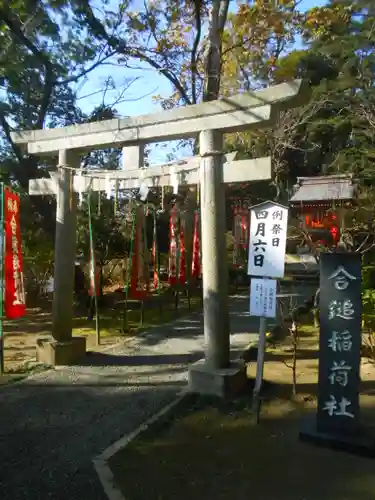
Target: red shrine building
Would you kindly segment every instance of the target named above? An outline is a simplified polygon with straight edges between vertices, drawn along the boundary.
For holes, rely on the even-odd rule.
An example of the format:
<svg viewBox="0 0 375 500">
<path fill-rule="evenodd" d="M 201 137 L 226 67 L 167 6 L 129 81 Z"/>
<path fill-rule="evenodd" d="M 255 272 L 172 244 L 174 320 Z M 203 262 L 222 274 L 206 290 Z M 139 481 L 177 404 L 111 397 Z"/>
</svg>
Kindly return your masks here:
<svg viewBox="0 0 375 500">
<path fill-rule="evenodd" d="M 336 175 L 311 177 L 298 177 L 296 183 L 293 187 L 289 202 L 289 210 L 288 235 L 286 254 L 286 263 L 291 271 L 295 266 L 297 270 L 318 270 L 318 265 L 316 259 L 311 249 L 311 242 L 317 247 L 321 246 L 331 248 L 335 247 L 339 243 L 341 234 L 345 227 L 351 227 L 352 207 L 357 204 L 358 192 L 358 187 L 352 176 L 340 174 Z M 249 210 L 252 204 L 250 199 L 235 198 L 232 202 L 233 267 L 246 267 L 248 249 L 249 227 Z"/>
<path fill-rule="evenodd" d="M 345 229 L 346 221 L 357 198 L 358 188 L 351 175 L 332 175 L 330 176 L 308 177 L 299 177 L 293 188 L 293 192 L 290 201 L 290 215 L 294 220 L 296 225 L 308 234 L 314 244 L 332 248 L 339 242 L 341 231 Z M 301 237 L 301 242 L 297 237 L 294 250 L 288 248 L 287 253 L 304 254 L 303 249 L 307 247 L 306 241 Z"/>
</svg>

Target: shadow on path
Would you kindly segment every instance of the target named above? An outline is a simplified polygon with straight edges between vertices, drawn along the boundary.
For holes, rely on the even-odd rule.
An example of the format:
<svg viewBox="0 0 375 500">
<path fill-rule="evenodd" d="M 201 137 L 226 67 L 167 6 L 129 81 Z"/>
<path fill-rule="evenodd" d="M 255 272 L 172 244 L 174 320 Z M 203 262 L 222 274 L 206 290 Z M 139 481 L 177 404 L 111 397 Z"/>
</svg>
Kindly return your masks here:
<svg viewBox="0 0 375 500">
<path fill-rule="evenodd" d="M 134 430 L 166 404 L 172 401 L 185 385 L 187 364 L 202 358 L 204 345 L 202 315 L 194 314 L 178 320 L 173 324 L 159 326 L 105 352 L 89 355 L 81 366 L 71 367 L 40 373 L 18 384 L 2 387 L 0 391 L 0 455 L 1 459 L 0 476 L 0 500 L 43 500 L 49 498 L 59 500 L 107 500 L 92 465 L 92 459 L 115 441 Z M 231 300 L 232 349 L 235 357 L 257 330 L 258 320 L 250 317 L 248 311 L 249 297 L 236 297 Z"/>
<path fill-rule="evenodd" d="M 60 384 L 54 386 L 52 382 L 47 386 L 40 382 L 36 385 L 23 384 L 13 388 L 10 395 L 8 389 L 0 393 L 1 410 L 0 415 L 0 454 L 1 458 L 0 479 L 1 500 L 43 500 L 49 498 L 59 500 L 108 500 L 103 491 L 92 465 L 92 459 L 117 439 L 132 431 L 140 424 L 173 399 L 182 386 L 181 382 L 173 381 L 146 386 L 142 384 L 130 385 L 88 383 L 84 386 L 76 386 L 67 380 L 65 386 Z"/>
<path fill-rule="evenodd" d="M 152 354 L 140 355 L 120 355 L 96 352 L 90 353 L 82 364 L 82 366 L 125 366 L 129 367 L 140 366 L 171 365 L 184 365 L 195 362 L 204 356 L 203 350 L 190 353 L 185 354 L 159 355 Z"/>
<path fill-rule="evenodd" d="M 102 366 L 109 367 L 113 366 L 134 367 L 146 366 L 183 365 L 183 370 L 186 370 L 186 365 L 196 362 L 204 357 L 204 350 L 199 350 L 183 354 L 139 354 L 123 355 L 95 352 L 91 352 L 80 366 L 85 366 L 98 367 Z M 244 350 L 240 349 L 231 349 L 231 357 L 234 358 L 238 357 Z"/>
</svg>

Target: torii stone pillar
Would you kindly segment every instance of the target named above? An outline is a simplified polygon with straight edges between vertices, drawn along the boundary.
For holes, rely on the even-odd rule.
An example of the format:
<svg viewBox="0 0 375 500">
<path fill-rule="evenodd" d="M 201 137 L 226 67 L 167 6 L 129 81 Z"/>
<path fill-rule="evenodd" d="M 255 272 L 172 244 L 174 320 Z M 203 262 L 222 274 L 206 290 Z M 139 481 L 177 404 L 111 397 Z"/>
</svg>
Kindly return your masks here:
<svg viewBox="0 0 375 500">
<path fill-rule="evenodd" d="M 122 170 L 133 170 L 137 168 L 142 168 L 144 165 L 144 144 L 134 146 L 127 146 L 122 148 Z"/>
<path fill-rule="evenodd" d="M 52 314 L 52 333 L 53 339 L 37 339 L 37 360 L 43 363 L 53 365 L 61 365 L 70 364 L 77 361 L 83 357 L 86 351 L 86 337 L 72 337 L 73 317 L 74 264 L 76 257 L 76 215 L 77 197 L 73 189 L 73 171 L 69 169 L 79 167 L 79 156 L 75 151 L 60 150 L 58 159 L 57 172 L 54 174 L 57 188 L 56 195 L 56 221 L 55 244 L 54 285 L 54 292 Z"/>
<path fill-rule="evenodd" d="M 55 265 L 54 274 L 54 295 L 52 319 L 52 327 L 55 340 L 64 341 L 70 340 L 72 328 L 72 312 L 74 281 L 74 266 L 72 266 L 76 257 L 76 195 L 72 191 L 72 181 L 73 173 L 69 168 L 75 167 L 74 154 L 70 151 L 63 150 L 59 152 L 58 172 L 57 172 L 59 188 L 57 192 L 56 201 L 56 221 L 55 244 L 55 260 L 59 265 Z"/>
<path fill-rule="evenodd" d="M 229 360 L 230 348 L 229 333 L 230 329 L 228 307 L 228 276 L 226 252 L 225 201 L 225 186 L 223 182 L 223 137 L 221 132 L 209 130 L 200 132 L 200 154 L 202 159 L 200 169 L 200 180 L 201 192 L 200 196 L 201 218 L 202 257 L 203 276 L 205 341 L 205 360 L 208 369 L 225 369 L 229 367 L 230 359 Z"/>
</svg>

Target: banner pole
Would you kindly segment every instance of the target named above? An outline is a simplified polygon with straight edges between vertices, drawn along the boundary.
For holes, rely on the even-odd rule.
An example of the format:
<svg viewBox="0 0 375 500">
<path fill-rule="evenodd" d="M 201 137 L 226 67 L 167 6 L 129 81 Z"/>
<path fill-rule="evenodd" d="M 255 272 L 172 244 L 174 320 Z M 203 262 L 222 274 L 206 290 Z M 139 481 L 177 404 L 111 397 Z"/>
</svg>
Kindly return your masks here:
<svg viewBox="0 0 375 500">
<path fill-rule="evenodd" d="M 0 207 L 0 375 L 4 374 L 4 332 L 3 328 L 4 308 L 4 297 L 5 293 L 4 286 L 4 271 L 5 249 L 5 243 L 4 216 L 4 184 L 5 183 L 1 182 L 0 189 L 1 200 Z"/>
<path fill-rule="evenodd" d="M 97 288 L 98 288 L 96 268 L 96 260 L 94 252 L 95 252 L 93 235 L 92 224 L 91 199 L 91 191 L 89 191 L 88 196 L 88 206 L 89 228 L 90 249 L 91 257 L 91 261 L 90 265 L 91 269 L 90 278 L 93 282 L 93 287 L 95 310 L 96 338 L 96 342 L 99 346 L 101 342 L 100 327 L 100 321 L 98 305 Z"/>
</svg>

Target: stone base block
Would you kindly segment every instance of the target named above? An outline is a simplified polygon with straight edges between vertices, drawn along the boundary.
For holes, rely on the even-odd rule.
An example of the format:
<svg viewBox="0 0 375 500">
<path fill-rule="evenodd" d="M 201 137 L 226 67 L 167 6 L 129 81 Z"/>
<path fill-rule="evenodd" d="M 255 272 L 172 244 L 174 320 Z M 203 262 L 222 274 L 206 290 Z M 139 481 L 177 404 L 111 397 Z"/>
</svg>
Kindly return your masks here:
<svg viewBox="0 0 375 500">
<path fill-rule="evenodd" d="M 67 341 L 60 342 L 50 338 L 41 338 L 37 339 L 37 361 L 44 364 L 53 366 L 72 365 L 82 360 L 86 354 L 86 337 L 74 337 Z"/>
<path fill-rule="evenodd" d="M 342 451 L 361 456 L 371 458 L 375 458 L 375 436 L 374 431 L 364 427 L 360 429 L 354 434 L 347 433 L 343 434 L 337 434 L 326 432 L 322 432 L 317 429 L 316 417 L 306 417 L 300 428 L 299 436 L 300 440 L 319 446 L 335 450 Z"/>
<path fill-rule="evenodd" d="M 218 396 L 224 398 L 224 397 L 236 395 L 245 391 L 247 386 L 246 366 L 242 360 L 231 362 L 230 367 L 223 369 L 215 369 L 206 363 L 204 359 L 193 364 L 189 367 L 188 378 L 188 388 L 189 392 L 204 395 Z"/>
</svg>

